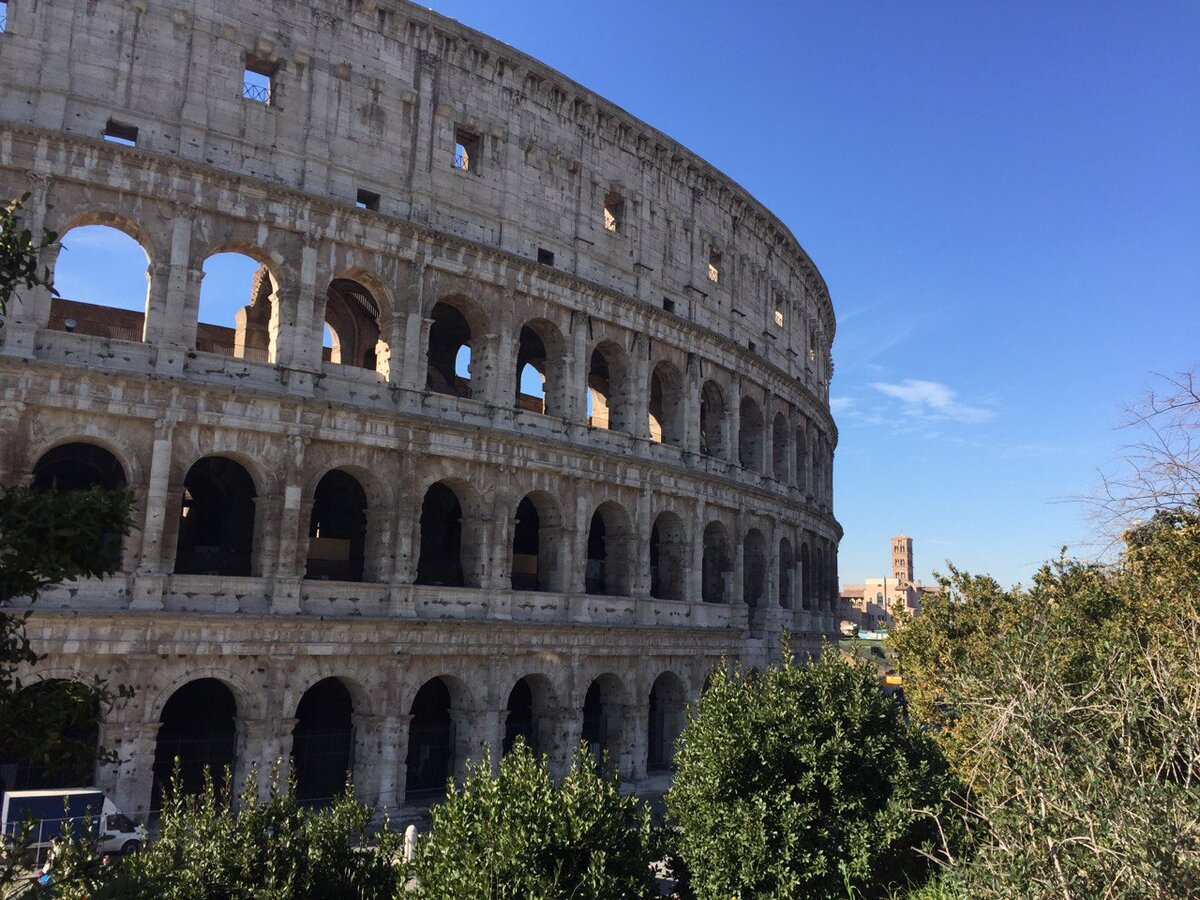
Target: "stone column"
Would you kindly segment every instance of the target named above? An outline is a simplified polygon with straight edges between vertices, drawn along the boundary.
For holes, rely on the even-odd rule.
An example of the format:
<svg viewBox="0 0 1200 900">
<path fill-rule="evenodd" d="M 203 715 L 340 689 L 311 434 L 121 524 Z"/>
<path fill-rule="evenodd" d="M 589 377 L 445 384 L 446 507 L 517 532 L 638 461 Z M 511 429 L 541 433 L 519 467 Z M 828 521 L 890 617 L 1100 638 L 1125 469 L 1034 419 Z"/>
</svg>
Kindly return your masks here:
<svg viewBox="0 0 1200 900">
<path fill-rule="evenodd" d="M 0 332 L 0 352 L 6 355 L 29 359 L 33 358 L 36 329 L 45 327 L 49 321 L 51 302 L 51 291 L 41 287 L 19 290 L 10 302 L 4 327 Z M 35 241 L 40 240 L 45 224 L 48 194 L 52 183 L 47 176 L 34 176 L 29 199 L 25 202 L 22 214 L 23 223 L 30 231 Z M 37 269 L 40 274 L 47 268 L 53 271 L 60 247 L 56 244 L 37 252 Z"/>
<path fill-rule="evenodd" d="M 629 432 L 632 436 L 645 440 L 650 440 L 649 415 L 650 377 L 649 372 L 649 346 L 644 336 L 639 334 L 635 337 L 631 351 L 630 377 L 626 386 L 626 396 L 632 420 L 629 425 Z"/>
<path fill-rule="evenodd" d="M 618 753 L 613 752 L 620 764 L 620 770 L 623 778 L 635 783 L 643 781 L 646 776 L 646 761 L 648 745 L 648 710 L 643 701 L 615 705 L 614 711 L 619 717 L 621 728 L 621 745 Z"/>
<path fill-rule="evenodd" d="M 403 763 L 403 756 L 407 743 L 408 722 L 411 717 L 405 716 L 387 715 L 378 718 L 379 722 L 377 729 L 377 754 L 374 764 L 377 770 L 375 782 L 378 791 L 374 804 L 379 810 L 393 810 L 399 805 L 403 792 L 403 774 L 397 782 L 397 774 Z"/>
<path fill-rule="evenodd" d="M 433 318 L 423 318 L 419 312 L 412 312 L 407 317 L 405 332 L 402 387 L 411 391 L 422 392 L 426 389 L 428 364 L 427 353 L 430 331 L 433 322 Z"/>
<path fill-rule="evenodd" d="M 691 543 L 691 565 L 689 571 L 688 583 L 685 589 L 685 599 L 695 602 L 703 601 L 703 570 L 704 536 L 707 512 L 704 498 L 697 498 L 694 520 L 693 535 Z"/>
<path fill-rule="evenodd" d="M 744 513 L 739 509 L 735 514 L 734 533 L 732 537 L 734 548 L 734 565 L 731 601 L 736 608 L 742 608 L 745 603 L 744 592 L 745 530 Z"/>
<path fill-rule="evenodd" d="M 257 795 L 261 801 L 270 797 L 272 769 L 279 763 L 279 777 L 281 781 L 286 778 L 292 749 L 292 733 L 297 721 L 293 718 L 259 720 L 244 720 L 238 723 L 237 734 L 237 750 L 233 771 L 233 793 L 237 794 L 247 774 L 253 769 L 257 774 Z"/>
<path fill-rule="evenodd" d="M 451 708 L 449 712 L 454 728 L 453 768 L 450 774 L 461 783 L 466 773 L 466 765 L 468 761 L 482 758 L 484 751 L 484 744 L 492 732 L 493 724 L 489 719 L 490 710 L 468 710 Z"/>
<path fill-rule="evenodd" d="M 652 491 L 647 487 L 639 493 L 635 506 L 633 544 L 630 555 L 634 570 L 631 580 L 631 596 L 640 601 L 649 601 L 651 581 L 649 548 L 652 528 Z M 660 553 L 666 548 L 660 547 Z"/>
<path fill-rule="evenodd" d="M 383 756 L 382 740 L 385 721 L 383 717 L 358 713 L 353 713 L 352 718 L 354 733 L 354 742 L 352 762 L 352 773 L 355 797 L 364 804 L 373 804 L 380 795 L 380 786 L 384 771 L 380 763 Z"/>
<path fill-rule="evenodd" d="M 557 736 L 556 745 L 551 756 L 551 771 L 557 777 L 564 777 L 569 770 L 575 754 L 582 738 L 582 708 L 575 708 L 568 705 L 547 712 L 556 720 L 555 732 Z"/>
<path fill-rule="evenodd" d="M 282 451 L 287 455 L 282 464 L 285 481 L 279 513 L 277 541 L 274 557 L 264 557 L 262 567 L 263 575 L 273 574 L 274 581 L 271 593 L 271 612 L 279 614 L 293 614 L 300 611 L 300 584 L 302 573 L 301 551 L 307 549 L 307 521 L 301 522 L 303 503 L 303 488 L 300 481 L 303 471 L 303 459 L 307 440 L 297 435 L 290 435 Z M 300 530 L 303 524 L 305 531 L 302 539 Z"/>
<path fill-rule="evenodd" d="M 702 386 L 697 376 L 698 364 L 689 359 L 689 367 L 684 377 L 683 394 L 683 448 L 692 453 L 700 453 L 700 414 Z"/>
<path fill-rule="evenodd" d="M 117 754 L 117 762 L 97 767 L 97 784 L 121 811 L 144 822 L 150 810 L 153 781 L 153 764 L 155 756 L 157 736 L 161 722 L 101 722 L 99 740 L 101 746 Z"/>
<path fill-rule="evenodd" d="M 740 451 L 740 419 L 741 385 L 738 379 L 734 378 L 731 384 L 730 399 L 730 411 L 728 419 L 729 450 L 728 459 L 736 466 L 741 466 Z"/>
<path fill-rule="evenodd" d="M 390 718 L 394 725 L 389 725 L 389 732 L 388 737 L 394 739 L 393 745 L 395 749 L 394 782 L 395 808 L 403 807 L 406 803 L 407 763 L 410 728 L 412 715 L 397 715 Z M 386 781 L 381 780 L 381 805 L 384 796 L 383 787 Z"/>
<path fill-rule="evenodd" d="M 154 267 L 146 319 L 145 339 L 148 343 L 193 346 L 188 337 L 194 338 L 195 316 L 189 321 L 187 306 L 190 278 L 192 219 L 184 211 L 174 204 L 171 225 L 170 259 Z"/>
<path fill-rule="evenodd" d="M 168 420 L 159 420 L 155 426 L 155 438 L 153 444 L 148 486 L 146 491 L 141 556 L 137 570 L 131 608 L 153 610 L 162 609 L 162 593 L 164 588 L 163 537 L 168 507 L 173 431 L 174 423 Z"/>
<path fill-rule="evenodd" d="M 590 360 L 587 352 L 588 340 L 588 321 L 586 316 L 581 316 L 579 320 L 574 322 L 574 329 L 569 336 L 572 346 L 572 351 L 564 360 L 566 379 L 566 404 L 562 416 L 570 422 L 585 423 L 587 416 L 586 400 L 588 371 Z"/>
</svg>

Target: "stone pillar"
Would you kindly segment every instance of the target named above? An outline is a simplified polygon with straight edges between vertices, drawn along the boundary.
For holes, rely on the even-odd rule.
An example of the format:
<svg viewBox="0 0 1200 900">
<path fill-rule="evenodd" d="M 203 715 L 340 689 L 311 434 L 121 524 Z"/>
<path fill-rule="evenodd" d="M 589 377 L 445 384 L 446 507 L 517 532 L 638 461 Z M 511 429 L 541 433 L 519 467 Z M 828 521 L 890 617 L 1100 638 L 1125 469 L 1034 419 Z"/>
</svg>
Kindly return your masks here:
<svg viewBox="0 0 1200 900">
<path fill-rule="evenodd" d="M 454 728 L 453 768 L 450 774 L 460 783 L 465 778 L 467 761 L 483 758 L 484 744 L 490 734 L 493 723 L 489 722 L 490 710 L 474 710 L 456 709 L 452 707 L 449 712 Z"/>
<path fill-rule="evenodd" d="M 581 316 L 579 320 L 573 322 L 574 328 L 569 337 L 572 343 L 572 351 L 564 360 L 566 380 L 566 405 L 562 416 L 569 421 L 581 423 L 586 422 L 587 416 L 586 398 L 587 394 L 587 381 L 590 359 L 587 351 L 588 341 L 588 321 L 586 316 Z"/>
<path fill-rule="evenodd" d="M 353 713 L 352 720 L 354 731 L 354 742 L 352 762 L 352 774 L 355 797 L 364 804 L 373 804 L 380 795 L 380 786 L 384 771 L 380 763 L 383 756 L 382 740 L 385 721 L 383 717 L 357 713 Z"/>
<path fill-rule="evenodd" d="M 277 540 L 274 557 L 264 557 L 262 565 L 263 574 L 273 574 L 274 582 L 271 594 L 271 612 L 279 614 L 293 614 L 300 611 L 300 581 L 303 574 L 301 554 L 307 555 L 307 521 L 301 522 L 303 503 L 303 488 L 299 481 L 303 471 L 303 459 L 307 440 L 297 435 L 291 435 L 286 443 L 283 451 L 287 456 L 282 465 L 286 482 L 283 490 L 281 507 L 279 511 Z M 301 538 L 301 526 L 305 532 Z"/>
<path fill-rule="evenodd" d="M 644 335 L 635 335 L 631 351 L 630 369 L 628 383 L 625 387 L 627 400 L 632 420 L 629 425 L 629 433 L 634 437 L 645 440 L 650 440 L 649 415 L 650 378 L 649 373 L 649 347 Z"/>
<path fill-rule="evenodd" d="M 292 734 L 297 721 L 293 718 L 259 720 L 243 720 L 238 723 L 237 734 L 237 750 L 233 771 L 233 794 L 237 794 L 248 773 L 253 769 L 257 774 L 257 795 L 260 800 L 266 800 L 270 794 L 272 769 L 279 763 L 279 777 L 281 781 L 286 778 L 292 749 Z"/>
<path fill-rule="evenodd" d="M 99 742 L 102 747 L 117 754 L 117 762 L 97 767 L 96 783 L 121 811 L 145 823 L 150 810 L 153 781 L 153 764 L 155 756 L 157 736 L 161 723 L 157 721 L 121 723 L 104 721 L 100 726 Z"/>
<path fill-rule="evenodd" d="M 378 788 L 374 805 L 381 810 L 391 810 L 399 806 L 403 792 L 403 774 L 397 782 L 398 767 L 403 766 L 404 754 L 407 744 L 408 723 L 411 717 L 388 715 L 377 718 L 376 738 L 377 752 L 372 763 L 377 771 L 374 782 Z"/>
<path fill-rule="evenodd" d="M 390 718 L 394 725 L 389 725 L 389 732 L 388 737 L 393 739 L 393 745 L 395 749 L 394 786 L 395 807 L 400 808 L 406 804 L 407 766 L 408 748 L 412 715 L 397 715 Z M 381 780 L 381 805 L 384 797 L 383 788 L 386 780 Z"/>
<path fill-rule="evenodd" d="M 162 594 L 164 586 L 163 535 L 168 510 L 169 486 L 172 452 L 173 423 L 167 420 L 158 420 L 154 438 L 148 484 L 144 501 L 144 520 L 140 561 L 137 570 L 131 608 L 153 610 L 162 609 Z"/>
<path fill-rule="evenodd" d="M 411 312 L 406 319 L 402 387 L 412 391 L 422 392 L 426 389 L 428 364 L 427 353 L 430 331 L 433 322 L 433 318 L 423 318 L 419 312 Z"/>
<path fill-rule="evenodd" d="M 575 518 L 573 552 L 573 564 L 568 574 L 566 589 L 569 593 L 580 594 L 585 593 L 585 580 L 587 560 L 587 541 L 592 511 L 587 494 L 586 485 L 580 480 L 575 480 Z"/>
<path fill-rule="evenodd" d="M 564 777 L 569 770 L 582 738 L 582 707 L 576 708 L 567 705 L 547 712 L 555 718 L 556 725 L 554 731 L 558 737 L 551 759 L 551 772 L 558 778 Z"/>
<path fill-rule="evenodd" d="M 691 564 L 688 573 L 688 583 L 685 589 L 685 599 L 695 602 L 703 601 L 703 572 L 704 532 L 707 524 L 706 519 L 707 512 L 704 498 L 698 498 L 696 502 L 696 509 L 694 518 L 693 537 L 691 543 Z"/>
<path fill-rule="evenodd" d="M 640 601 L 649 600 L 651 582 L 649 549 L 652 527 L 652 492 L 647 486 L 639 494 L 635 506 L 633 544 L 630 555 L 634 570 L 631 580 L 631 596 Z M 660 547 L 660 552 L 667 548 Z"/>
<path fill-rule="evenodd" d="M 395 510 L 389 507 L 369 507 L 366 512 L 366 526 L 367 530 L 364 551 L 364 565 L 363 580 L 376 583 L 387 583 L 392 580 L 395 567 L 395 557 L 396 543 L 394 532 L 396 517 Z M 308 504 L 309 516 L 302 516 L 300 524 L 302 528 L 308 525 L 311 514 L 311 504 Z"/>
<path fill-rule="evenodd" d="M 33 358 L 36 329 L 45 327 L 49 321 L 51 301 L 51 291 L 41 287 L 26 289 L 22 287 L 10 301 L 4 326 L 0 331 L 0 351 L 6 355 L 29 359 Z M 30 196 L 24 205 L 22 215 L 23 224 L 29 229 L 35 241 L 39 241 L 45 226 L 48 194 L 52 183 L 47 176 L 34 176 Z M 48 268 L 53 271 L 60 247 L 56 244 L 37 252 L 37 269 L 39 274 Z"/>
<path fill-rule="evenodd" d="M 187 306 L 189 284 L 191 280 L 191 249 L 192 219 L 178 206 L 172 208 L 175 216 L 171 223 L 170 259 L 154 266 L 146 317 L 145 339 L 148 343 L 193 346 L 187 337 L 194 338 L 195 316 L 189 321 Z"/>
<path fill-rule="evenodd" d="M 772 413 L 773 394 L 770 390 L 766 390 L 764 395 L 762 457 L 759 461 L 759 471 L 766 474 L 773 480 L 775 479 L 774 460 L 774 417 Z"/>
<path fill-rule="evenodd" d="M 610 751 L 620 765 L 620 771 L 623 779 L 636 783 L 644 780 L 646 776 L 646 760 L 648 745 L 648 712 L 643 701 L 614 705 L 613 712 L 619 717 L 621 734 L 620 747 Z"/>
<path fill-rule="evenodd" d="M 389 309 L 381 315 L 379 322 L 379 338 L 375 346 L 376 360 L 376 369 L 389 383 L 398 385 L 403 382 L 404 319 Z"/>
<path fill-rule="evenodd" d="M 744 513 L 739 509 L 735 514 L 734 534 L 732 538 L 734 549 L 734 565 L 731 601 L 736 608 L 742 608 L 745 603 L 744 592 L 745 530 Z"/>
<path fill-rule="evenodd" d="M 729 450 L 728 459 L 735 465 L 741 466 L 740 451 L 740 419 L 741 385 L 738 379 L 734 378 L 731 384 L 730 401 L 730 413 L 728 419 Z"/>
<path fill-rule="evenodd" d="M 683 448 L 688 452 L 700 454 L 700 414 L 702 386 L 697 376 L 698 364 L 689 359 L 688 370 L 684 377 L 683 394 Z"/>
</svg>

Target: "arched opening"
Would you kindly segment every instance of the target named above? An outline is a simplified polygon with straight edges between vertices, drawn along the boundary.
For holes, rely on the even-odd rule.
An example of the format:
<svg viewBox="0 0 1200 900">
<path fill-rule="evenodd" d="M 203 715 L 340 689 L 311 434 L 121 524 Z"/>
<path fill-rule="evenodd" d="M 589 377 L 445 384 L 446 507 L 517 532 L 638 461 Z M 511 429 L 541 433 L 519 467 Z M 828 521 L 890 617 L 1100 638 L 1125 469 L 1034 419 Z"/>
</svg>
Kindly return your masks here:
<svg viewBox="0 0 1200 900">
<path fill-rule="evenodd" d="M 202 678 L 185 684 L 173 693 L 164 706 L 161 714 L 154 759 L 151 809 L 161 809 L 164 788 L 171 784 L 178 760 L 179 786 L 185 794 L 195 794 L 203 788 L 206 771 L 217 785 L 222 785 L 235 761 L 237 705 L 234 695 L 226 685 L 214 678 Z"/>
<path fill-rule="evenodd" d="M 212 575 L 247 576 L 251 574 L 255 521 L 256 492 L 253 480 L 239 463 L 225 457 L 211 456 L 197 461 L 190 469 L 184 481 L 175 565 L 175 573 Z"/>
<path fill-rule="evenodd" d="M 729 601 L 729 584 L 732 568 L 728 536 L 725 527 L 722 523 L 714 521 L 706 526 L 703 537 L 702 582 L 702 598 L 704 602 L 717 603 L 725 603 Z"/>
<path fill-rule="evenodd" d="M 372 370 L 377 369 L 377 352 L 380 342 L 380 305 L 372 293 L 357 281 L 345 278 L 333 279 L 326 291 L 325 325 L 330 331 L 332 343 L 324 357 L 326 362 Z"/>
<path fill-rule="evenodd" d="M 587 385 L 588 390 L 587 399 L 588 424 L 594 427 L 617 431 L 628 432 L 630 428 L 628 387 L 625 354 L 613 342 L 604 342 L 595 349 L 590 358 Z"/>
<path fill-rule="evenodd" d="M 88 685 L 65 679 L 49 679 L 31 684 L 6 699 L 7 721 L 27 727 L 7 729 L 0 737 L 0 795 L 5 791 L 46 789 L 69 785 L 87 785 L 93 783 L 99 748 L 100 703 L 96 693 Z M 46 735 L 54 735 L 53 747 L 47 745 Z"/>
<path fill-rule="evenodd" d="M 518 737 L 522 738 L 535 756 L 551 755 L 553 748 L 553 722 L 551 716 L 553 704 L 553 691 L 548 679 L 539 675 L 531 675 L 520 679 L 510 692 L 506 707 L 505 730 L 502 751 L 506 754 L 511 751 Z"/>
<path fill-rule="evenodd" d="M 656 518 L 652 527 L 649 550 L 651 575 L 651 596 L 659 599 L 680 600 L 684 599 L 684 577 L 687 541 L 683 523 L 679 516 L 671 512 L 663 512 Z"/>
<path fill-rule="evenodd" d="M 629 517 L 623 508 L 614 502 L 607 501 L 597 508 L 592 517 L 588 533 L 585 589 L 587 594 L 629 596 L 631 589 L 632 549 L 631 545 L 632 533 Z"/>
<path fill-rule="evenodd" d="M 520 331 L 516 366 L 517 382 L 516 408 L 549 415 L 562 416 L 565 410 L 565 381 L 563 373 L 563 341 L 558 329 L 551 323 L 541 319 L 522 326 Z"/>
<path fill-rule="evenodd" d="M 756 529 L 752 529 L 745 535 L 743 553 L 743 600 L 748 606 L 757 607 L 764 605 L 766 588 L 766 544 L 762 533 Z"/>
<path fill-rule="evenodd" d="M 651 376 L 649 406 L 649 427 L 651 440 L 675 446 L 681 446 L 684 439 L 682 389 L 682 380 L 678 371 L 669 363 L 662 361 L 654 369 Z"/>
<path fill-rule="evenodd" d="M 464 510 L 465 487 L 458 490 L 446 481 L 438 481 L 426 491 L 422 504 L 420 523 L 420 546 L 417 571 L 417 583 L 426 585 L 463 586 L 478 586 L 478 562 L 480 550 L 475 535 L 475 506 L 473 496 Z"/>
<path fill-rule="evenodd" d="M 540 591 L 557 590 L 561 588 L 560 562 L 561 526 L 559 511 L 551 497 L 543 492 L 536 492 L 523 498 L 518 505 L 513 526 L 511 582 L 513 590 Z"/>
<path fill-rule="evenodd" d="M 354 745 L 353 702 L 349 691 L 338 678 L 330 677 L 317 682 L 304 693 L 297 708 L 292 747 L 292 769 L 297 800 L 305 804 L 325 805 L 344 791 L 353 765 Z"/>
<path fill-rule="evenodd" d="M 773 420 L 772 431 L 772 469 L 774 478 L 778 481 L 788 482 L 788 430 L 786 421 L 782 413 L 777 413 Z"/>
<path fill-rule="evenodd" d="M 430 327 L 427 357 L 427 391 L 465 398 L 472 396 L 473 363 L 475 356 L 474 342 L 478 336 L 473 334 L 467 319 L 458 307 L 446 302 L 437 302 L 431 313 L 432 323 Z"/>
<path fill-rule="evenodd" d="M 607 756 L 607 765 L 614 768 L 619 767 L 622 732 L 621 709 L 624 693 L 621 683 L 615 675 L 606 674 L 598 677 L 590 685 L 587 691 L 582 712 L 582 737 L 589 755 L 597 766 L 603 766 Z"/>
<path fill-rule="evenodd" d="M 54 264 L 53 281 L 59 296 L 51 297 L 48 327 L 54 330 L 128 341 L 143 341 L 145 332 L 145 319 L 149 296 L 149 256 L 138 241 L 118 228 L 104 225 L 85 225 L 69 229 L 61 238 L 61 246 Z"/>
<path fill-rule="evenodd" d="M 247 255 L 234 252 L 222 252 L 210 256 L 204 263 L 199 299 L 195 347 L 198 351 L 219 353 L 238 358 L 267 362 L 273 360 L 272 325 L 276 287 L 266 267 Z"/>
<path fill-rule="evenodd" d="M 763 463 L 763 417 L 760 407 L 753 399 L 746 397 L 741 400 L 739 423 L 739 462 L 745 468 L 761 471 Z"/>
<path fill-rule="evenodd" d="M 651 689 L 649 700 L 647 771 L 665 771 L 671 768 L 676 742 L 685 724 L 686 691 L 678 676 L 670 672 L 664 672 L 658 676 Z"/>
<path fill-rule="evenodd" d="M 309 541 L 305 578 L 356 582 L 363 580 L 367 521 L 367 498 L 363 487 L 355 477 L 341 470 L 333 470 L 323 476 L 315 490 L 309 525 Z"/>
<path fill-rule="evenodd" d="M 42 455 L 33 468 L 33 487 L 37 490 L 67 492 L 95 489 L 116 490 L 126 486 L 126 476 L 121 464 L 112 453 L 94 444 L 77 442 L 56 446 Z M 120 565 L 123 538 L 119 533 L 107 534 L 104 539 L 106 554 L 114 564 Z"/>
<path fill-rule="evenodd" d="M 706 381 L 701 392 L 699 431 L 700 435 L 700 453 L 720 459 L 727 459 L 726 445 L 727 441 L 726 426 L 727 413 L 724 398 L 716 382 Z"/>
<path fill-rule="evenodd" d="M 794 569 L 794 561 L 792 547 L 790 541 L 785 537 L 780 540 L 778 564 L 778 598 L 780 606 L 787 609 L 793 608 L 794 604 L 793 591 Z"/>
<path fill-rule="evenodd" d="M 444 679 L 439 677 L 426 682 L 417 693 L 410 710 L 409 740 L 406 771 L 406 801 L 410 804 L 427 803 L 445 795 L 447 778 L 453 773 L 455 761 L 455 728 L 451 713 L 452 699 L 449 687 Z"/>
<path fill-rule="evenodd" d="M 802 542 L 800 552 L 800 556 L 802 591 L 802 608 L 806 610 L 811 609 L 811 604 L 813 588 L 813 574 L 810 548 L 807 542 Z"/>
</svg>

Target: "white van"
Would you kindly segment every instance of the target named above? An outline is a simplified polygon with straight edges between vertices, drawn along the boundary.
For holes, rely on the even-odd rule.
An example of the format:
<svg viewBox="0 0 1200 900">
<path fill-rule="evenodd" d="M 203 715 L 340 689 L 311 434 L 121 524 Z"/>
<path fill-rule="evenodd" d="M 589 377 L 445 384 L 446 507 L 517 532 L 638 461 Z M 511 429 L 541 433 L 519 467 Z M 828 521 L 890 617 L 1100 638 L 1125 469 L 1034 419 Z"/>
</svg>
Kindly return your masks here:
<svg viewBox="0 0 1200 900">
<path fill-rule="evenodd" d="M 0 831 L 15 838 L 26 818 L 35 821 L 31 849 L 43 849 L 65 831 L 85 832 L 89 822 L 97 838 L 97 849 L 103 853 L 126 853 L 139 849 L 145 841 L 145 830 L 120 811 L 98 788 L 86 788 L 13 791 L 5 792 L 0 803 Z"/>
</svg>

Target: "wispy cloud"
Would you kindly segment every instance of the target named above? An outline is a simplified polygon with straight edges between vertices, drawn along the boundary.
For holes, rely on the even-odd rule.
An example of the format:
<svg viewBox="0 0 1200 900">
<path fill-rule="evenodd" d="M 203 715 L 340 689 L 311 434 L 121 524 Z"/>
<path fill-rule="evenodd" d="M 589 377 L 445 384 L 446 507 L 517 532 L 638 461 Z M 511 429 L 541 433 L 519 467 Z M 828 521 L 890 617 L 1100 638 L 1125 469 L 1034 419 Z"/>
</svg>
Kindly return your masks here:
<svg viewBox="0 0 1200 900">
<path fill-rule="evenodd" d="M 964 424 L 980 424 L 992 421 L 996 415 L 992 410 L 959 402 L 955 391 L 940 382 L 913 379 L 906 379 L 898 383 L 882 382 L 872 382 L 871 387 L 887 396 L 901 401 L 908 416 L 933 421 L 948 421 Z"/>
<path fill-rule="evenodd" d="M 840 414 L 850 408 L 855 402 L 854 398 L 846 396 L 830 397 L 829 405 L 831 410 L 834 414 Z"/>
</svg>

